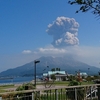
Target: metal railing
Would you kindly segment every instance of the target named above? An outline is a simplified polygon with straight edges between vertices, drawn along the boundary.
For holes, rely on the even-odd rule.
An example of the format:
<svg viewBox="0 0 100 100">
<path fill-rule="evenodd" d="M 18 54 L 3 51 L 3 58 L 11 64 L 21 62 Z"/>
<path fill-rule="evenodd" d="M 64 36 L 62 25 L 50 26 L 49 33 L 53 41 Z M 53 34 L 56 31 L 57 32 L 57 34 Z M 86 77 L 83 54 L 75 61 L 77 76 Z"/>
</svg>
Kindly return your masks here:
<svg viewBox="0 0 100 100">
<path fill-rule="evenodd" d="M 100 100 L 100 84 L 91 84 L 93 85 L 88 85 L 72 86 L 67 86 L 50 88 L 45 88 L 32 90 L 18 91 L 8 92 L 4 93 L 0 93 L 0 100 Z"/>
</svg>

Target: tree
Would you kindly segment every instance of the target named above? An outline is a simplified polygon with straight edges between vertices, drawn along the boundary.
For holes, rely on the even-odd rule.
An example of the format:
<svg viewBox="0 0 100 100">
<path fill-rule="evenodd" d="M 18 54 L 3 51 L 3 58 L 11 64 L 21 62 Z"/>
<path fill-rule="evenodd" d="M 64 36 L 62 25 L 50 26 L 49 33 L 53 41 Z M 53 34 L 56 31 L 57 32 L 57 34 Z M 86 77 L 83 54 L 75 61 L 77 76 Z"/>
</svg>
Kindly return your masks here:
<svg viewBox="0 0 100 100">
<path fill-rule="evenodd" d="M 60 68 L 56 68 L 56 71 L 60 71 Z"/>
<path fill-rule="evenodd" d="M 60 70 L 58 69 L 60 68 L 56 68 L 56 71 Z"/>
<path fill-rule="evenodd" d="M 75 12 L 78 13 L 79 11 L 86 12 L 92 9 L 92 13 L 96 15 L 99 15 L 100 17 L 100 0 L 69 0 L 68 3 L 72 5 L 74 4 L 78 4 L 80 7 L 80 9 Z"/>
<path fill-rule="evenodd" d="M 94 78 L 90 76 L 86 77 L 86 80 L 89 82 L 93 80 L 94 80 Z"/>
<path fill-rule="evenodd" d="M 55 71 L 55 68 L 52 68 L 51 70 L 52 72 Z"/>
<path fill-rule="evenodd" d="M 58 68 L 58 71 L 60 71 L 60 68 Z"/>
<path fill-rule="evenodd" d="M 56 76 L 53 74 L 52 73 L 51 78 L 54 82 L 56 80 Z"/>
<path fill-rule="evenodd" d="M 71 75 L 69 77 L 68 75 L 68 80 L 71 81 L 76 79 L 75 76 Z"/>
<path fill-rule="evenodd" d="M 35 89 L 35 88 L 32 83 L 28 83 L 24 84 L 20 85 L 22 86 L 17 87 L 16 91 L 20 91 L 24 90 Z"/>
<path fill-rule="evenodd" d="M 79 85 L 78 81 L 74 80 L 70 81 L 71 82 L 67 85 L 71 86 L 74 86 Z"/>
</svg>

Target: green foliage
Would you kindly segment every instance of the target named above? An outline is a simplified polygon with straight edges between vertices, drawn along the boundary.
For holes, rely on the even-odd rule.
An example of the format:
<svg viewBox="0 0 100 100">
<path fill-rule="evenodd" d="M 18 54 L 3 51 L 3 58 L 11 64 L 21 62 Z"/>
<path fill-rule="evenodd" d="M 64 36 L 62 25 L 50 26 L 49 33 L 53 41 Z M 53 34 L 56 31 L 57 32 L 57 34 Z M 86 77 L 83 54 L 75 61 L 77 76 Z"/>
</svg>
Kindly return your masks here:
<svg viewBox="0 0 100 100">
<path fill-rule="evenodd" d="M 77 14 L 79 11 L 86 12 L 92 9 L 92 13 L 96 15 L 100 15 L 100 0 L 69 0 L 68 3 L 72 5 L 74 4 L 78 4 L 80 6 L 79 10 L 76 11 Z"/>
<path fill-rule="evenodd" d="M 0 93 L 5 92 L 6 92 L 10 89 L 8 88 L 13 88 L 15 86 L 13 85 L 1 85 L 0 88 Z"/>
<path fill-rule="evenodd" d="M 68 98 L 70 98 L 70 100 L 74 100 L 75 98 L 75 88 L 70 88 L 66 90 L 68 91 L 67 92 Z M 81 88 L 77 88 L 77 100 L 84 100 L 84 94 L 85 96 L 84 92 L 86 92 Z M 73 81 L 70 81 L 69 86 L 76 86 L 80 84 L 81 83 L 75 80 L 71 80 Z"/>
<path fill-rule="evenodd" d="M 52 80 L 56 80 L 56 78 L 54 74 L 52 74 L 51 77 Z"/>
<path fill-rule="evenodd" d="M 100 76 L 96 75 L 94 75 L 94 79 L 99 79 L 100 77 Z"/>
<path fill-rule="evenodd" d="M 69 86 L 74 86 L 79 85 L 79 82 L 75 80 L 71 80 L 73 81 L 70 81 Z"/>
<path fill-rule="evenodd" d="M 68 80 L 71 81 L 76 79 L 75 76 L 71 75 L 69 77 L 68 75 Z"/>
<path fill-rule="evenodd" d="M 66 77 L 62 77 L 62 81 L 66 81 Z"/>
<path fill-rule="evenodd" d="M 24 90 L 35 89 L 34 85 L 31 83 L 26 83 L 28 84 L 24 84 L 20 86 L 16 89 L 16 91 L 20 91 Z"/>
<path fill-rule="evenodd" d="M 52 68 L 51 71 L 60 71 L 60 68 Z"/>
<path fill-rule="evenodd" d="M 56 71 L 60 71 L 60 68 L 56 68 Z"/>
<path fill-rule="evenodd" d="M 55 71 L 55 68 L 52 68 L 51 71 Z"/>
<path fill-rule="evenodd" d="M 89 76 L 85 79 L 88 81 L 88 82 L 93 80 L 93 77 Z"/>
<path fill-rule="evenodd" d="M 25 86 L 23 85 L 21 86 L 19 86 L 16 90 L 16 91 L 20 91 L 25 90 Z"/>
</svg>

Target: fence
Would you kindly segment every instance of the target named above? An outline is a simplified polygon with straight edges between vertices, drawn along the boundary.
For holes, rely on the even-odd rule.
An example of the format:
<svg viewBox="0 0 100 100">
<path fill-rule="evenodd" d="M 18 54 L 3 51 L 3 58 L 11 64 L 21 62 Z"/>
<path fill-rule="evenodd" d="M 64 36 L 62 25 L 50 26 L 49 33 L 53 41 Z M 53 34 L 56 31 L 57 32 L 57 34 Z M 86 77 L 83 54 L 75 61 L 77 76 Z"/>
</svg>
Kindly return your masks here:
<svg viewBox="0 0 100 100">
<path fill-rule="evenodd" d="M 38 89 L 32 90 L 20 91 L 16 92 L 18 91 L 10 92 L 8 94 L 8 92 L 0 94 L 1 98 L 0 96 L 0 100 L 100 100 L 100 84 L 96 84 L 92 85 L 88 85 L 74 86 L 56 87 L 54 88 L 48 88 Z"/>
</svg>

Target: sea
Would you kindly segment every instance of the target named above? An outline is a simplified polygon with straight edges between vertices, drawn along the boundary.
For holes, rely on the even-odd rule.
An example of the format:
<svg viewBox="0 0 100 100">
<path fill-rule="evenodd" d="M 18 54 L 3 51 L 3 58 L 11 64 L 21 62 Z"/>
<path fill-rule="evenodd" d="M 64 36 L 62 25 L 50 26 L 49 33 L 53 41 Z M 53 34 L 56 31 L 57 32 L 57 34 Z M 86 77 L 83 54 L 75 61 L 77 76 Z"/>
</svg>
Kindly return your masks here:
<svg viewBox="0 0 100 100">
<path fill-rule="evenodd" d="M 34 77 L 32 76 L 28 77 L 20 77 L 8 78 L 0 79 L 0 85 L 4 85 L 15 84 L 19 84 L 31 82 L 33 79 L 34 81 Z"/>
</svg>

